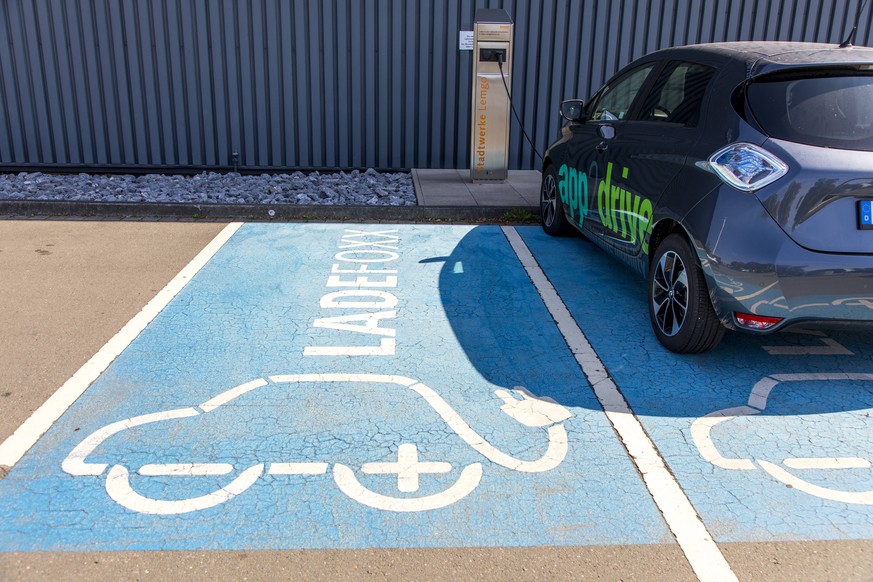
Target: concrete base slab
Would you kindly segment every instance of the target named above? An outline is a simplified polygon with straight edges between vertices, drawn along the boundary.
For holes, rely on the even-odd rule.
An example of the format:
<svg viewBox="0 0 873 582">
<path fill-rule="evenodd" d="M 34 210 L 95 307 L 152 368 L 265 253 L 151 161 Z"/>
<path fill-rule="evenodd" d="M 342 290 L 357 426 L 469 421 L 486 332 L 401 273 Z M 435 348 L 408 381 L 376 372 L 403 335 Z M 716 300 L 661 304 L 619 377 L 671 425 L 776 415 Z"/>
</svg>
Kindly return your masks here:
<svg viewBox="0 0 873 582">
<path fill-rule="evenodd" d="M 412 175 L 419 206 L 438 207 L 445 206 L 504 207 L 509 206 L 528 209 L 535 212 L 539 206 L 539 192 L 541 173 L 535 170 L 510 170 L 508 178 L 505 182 L 473 182 L 468 169 L 412 169 Z"/>
</svg>

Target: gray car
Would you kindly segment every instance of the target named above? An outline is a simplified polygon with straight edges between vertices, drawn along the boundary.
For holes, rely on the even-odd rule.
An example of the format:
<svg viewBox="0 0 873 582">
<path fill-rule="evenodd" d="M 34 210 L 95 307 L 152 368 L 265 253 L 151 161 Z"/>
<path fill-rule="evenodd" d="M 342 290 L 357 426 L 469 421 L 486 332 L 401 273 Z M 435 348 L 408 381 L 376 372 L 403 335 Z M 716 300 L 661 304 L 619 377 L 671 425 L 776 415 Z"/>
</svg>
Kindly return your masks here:
<svg viewBox="0 0 873 582">
<path fill-rule="evenodd" d="M 570 100 L 560 106 L 567 123 L 544 157 L 541 207 L 544 231 L 557 236 L 575 228 L 648 280 L 649 313 L 654 333 L 663 345 L 676 353 L 699 353 L 715 348 L 727 329 L 763 334 L 797 325 L 826 328 L 873 325 L 873 55 L 873 49 L 808 43 L 747 42 L 698 45 L 666 49 L 644 56 L 623 69 L 588 101 Z"/>
</svg>

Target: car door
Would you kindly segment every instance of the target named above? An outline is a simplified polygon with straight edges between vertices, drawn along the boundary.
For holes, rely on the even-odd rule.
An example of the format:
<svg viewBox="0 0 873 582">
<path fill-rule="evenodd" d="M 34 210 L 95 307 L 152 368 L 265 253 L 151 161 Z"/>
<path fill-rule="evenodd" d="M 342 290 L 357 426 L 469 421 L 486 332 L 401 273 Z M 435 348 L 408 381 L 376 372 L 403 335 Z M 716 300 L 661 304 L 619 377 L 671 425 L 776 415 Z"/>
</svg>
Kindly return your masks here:
<svg viewBox="0 0 873 582">
<path fill-rule="evenodd" d="M 602 237 L 617 251 L 630 260 L 636 258 L 642 263 L 648 252 L 648 240 L 656 215 L 669 214 L 669 209 L 659 209 L 658 204 L 663 193 L 684 166 L 687 154 L 699 137 L 698 124 L 706 91 L 716 69 L 706 65 L 681 61 L 669 61 L 653 77 L 653 81 L 647 85 L 645 98 L 640 100 L 621 122 L 601 122 L 603 129 L 611 127 L 612 138 L 599 145 L 599 164 L 602 169 L 595 194 Z"/>
<path fill-rule="evenodd" d="M 585 120 L 580 123 L 572 123 L 568 126 L 569 136 L 566 151 L 566 161 L 558 166 L 559 191 L 562 184 L 576 191 L 573 195 L 563 197 L 579 203 L 568 205 L 567 215 L 570 220 L 600 240 L 609 233 L 604 228 L 601 211 L 598 206 L 597 187 L 604 179 L 607 168 L 604 156 L 613 140 L 616 129 L 624 125 L 627 117 L 645 87 L 649 78 L 656 67 L 656 62 L 647 62 L 620 73 L 596 93 L 586 108 Z"/>
</svg>

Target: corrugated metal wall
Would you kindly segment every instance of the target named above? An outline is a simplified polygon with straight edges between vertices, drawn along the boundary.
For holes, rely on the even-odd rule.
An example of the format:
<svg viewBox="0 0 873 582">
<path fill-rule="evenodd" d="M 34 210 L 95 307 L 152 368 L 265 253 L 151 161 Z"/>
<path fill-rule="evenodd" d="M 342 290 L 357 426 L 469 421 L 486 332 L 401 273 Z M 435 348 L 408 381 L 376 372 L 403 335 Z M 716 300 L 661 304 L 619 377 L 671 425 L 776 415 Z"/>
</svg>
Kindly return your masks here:
<svg viewBox="0 0 873 582">
<path fill-rule="evenodd" d="M 558 134 L 557 104 L 564 98 L 588 95 L 617 69 L 644 53 L 671 45 L 724 40 L 799 40 L 839 42 L 850 28 L 858 0 L 83 0 L 0 0 L 0 169 L 33 165 L 118 168 L 163 167 L 317 168 L 469 168 L 469 110 L 472 53 L 458 50 L 458 31 L 471 29 L 476 8 L 505 8 L 516 23 L 513 97 L 530 134 L 541 149 Z M 535 168 L 535 160 L 517 127 L 512 128 L 511 168 Z M 870 44 L 870 8 L 865 11 L 856 44 Z"/>
</svg>

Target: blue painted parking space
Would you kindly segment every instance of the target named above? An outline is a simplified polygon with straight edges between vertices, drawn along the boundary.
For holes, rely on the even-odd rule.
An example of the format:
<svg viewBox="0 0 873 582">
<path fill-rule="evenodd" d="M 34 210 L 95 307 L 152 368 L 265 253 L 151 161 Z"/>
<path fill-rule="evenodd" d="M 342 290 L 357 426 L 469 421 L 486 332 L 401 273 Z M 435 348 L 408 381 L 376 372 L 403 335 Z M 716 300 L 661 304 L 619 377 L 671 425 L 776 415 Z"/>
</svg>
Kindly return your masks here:
<svg viewBox="0 0 873 582">
<path fill-rule="evenodd" d="M 629 403 L 717 542 L 873 539 L 873 424 L 873 339 L 869 334 L 844 332 L 787 333 L 761 337 L 729 333 L 714 352 L 698 356 L 678 356 L 662 349 L 651 332 L 646 305 L 645 282 L 581 238 L 553 239 L 537 228 L 518 229 Z"/>
<path fill-rule="evenodd" d="M 506 238 L 498 227 L 307 225 L 245 224 L 0 482 L 0 551 L 177 549 L 360 548 L 672 543 L 671 535 Z M 738 391 L 707 400 L 691 412 L 702 414 L 733 403 Z M 534 238 L 547 256 L 559 246 Z"/>
</svg>

